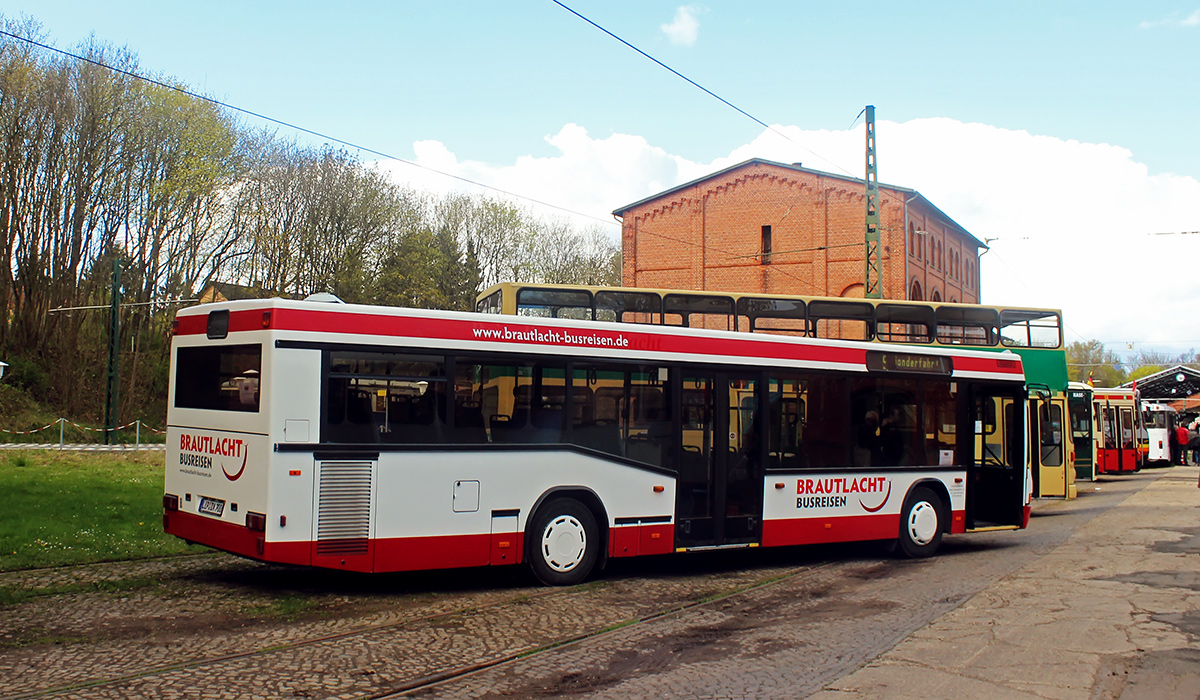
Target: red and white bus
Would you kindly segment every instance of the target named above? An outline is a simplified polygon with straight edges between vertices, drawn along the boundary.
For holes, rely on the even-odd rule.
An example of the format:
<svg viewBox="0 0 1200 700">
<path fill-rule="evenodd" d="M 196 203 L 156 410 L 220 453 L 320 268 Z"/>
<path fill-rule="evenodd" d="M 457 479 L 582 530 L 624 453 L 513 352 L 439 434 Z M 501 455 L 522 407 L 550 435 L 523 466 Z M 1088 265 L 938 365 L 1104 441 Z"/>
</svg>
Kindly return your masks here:
<svg viewBox="0 0 1200 700">
<path fill-rule="evenodd" d="M 489 315 L 273 299 L 201 305 L 178 312 L 172 347 L 164 505 L 164 530 L 180 538 L 259 560 L 367 572 L 525 564 L 546 584 L 573 584 L 610 558 L 712 549 L 872 540 L 894 540 L 909 557 L 933 554 L 944 534 L 1026 527 L 1032 492 L 1024 376 L 1019 355 L 952 348 L 914 347 L 682 328 Z"/>
<path fill-rule="evenodd" d="M 1169 467 L 1172 463 L 1171 437 L 1179 422 L 1178 413 L 1170 404 L 1142 401 L 1142 412 L 1144 441 L 1141 448 L 1143 464 Z"/>
<path fill-rule="evenodd" d="M 1123 388 L 1093 388 L 1092 393 L 1096 428 L 1094 435 L 1095 470 L 1097 474 L 1111 474 L 1130 473 L 1138 471 L 1142 459 L 1138 445 L 1137 436 L 1141 429 L 1141 416 L 1136 390 Z"/>
</svg>

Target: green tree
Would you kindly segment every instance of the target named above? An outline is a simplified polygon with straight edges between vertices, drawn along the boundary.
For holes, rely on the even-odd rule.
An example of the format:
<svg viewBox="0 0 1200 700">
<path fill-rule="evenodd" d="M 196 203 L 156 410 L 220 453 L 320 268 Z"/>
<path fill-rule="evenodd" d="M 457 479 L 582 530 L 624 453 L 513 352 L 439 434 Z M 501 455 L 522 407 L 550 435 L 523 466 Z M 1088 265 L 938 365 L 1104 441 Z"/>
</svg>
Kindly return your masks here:
<svg viewBox="0 0 1200 700">
<path fill-rule="evenodd" d="M 1131 381 L 1140 379 L 1162 371 L 1167 368 L 1165 366 L 1149 364 L 1138 367 L 1131 372 L 1130 373 L 1126 381 Z"/>
<path fill-rule="evenodd" d="M 1120 358 L 1116 353 L 1107 349 L 1098 339 L 1082 342 L 1074 342 L 1067 345 L 1066 352 L 1070 378 L 1075 381 L 1087 382 L 1090 376 L 1097 387 L 1114 387 L 1126 381 Z"/>
</svg>

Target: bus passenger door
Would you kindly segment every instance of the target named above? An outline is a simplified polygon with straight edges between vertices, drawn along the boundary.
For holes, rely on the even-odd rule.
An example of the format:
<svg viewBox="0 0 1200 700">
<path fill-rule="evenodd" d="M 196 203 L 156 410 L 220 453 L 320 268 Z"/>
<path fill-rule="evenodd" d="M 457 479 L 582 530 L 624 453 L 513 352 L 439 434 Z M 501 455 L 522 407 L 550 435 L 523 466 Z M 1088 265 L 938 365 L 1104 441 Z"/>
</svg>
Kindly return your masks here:
<svg viewBox="0 0 1200 700">
<path fill-rule="evenodd" d="M 682 413 L 679 437 L 679 478 L 677 483 L 676 542 L 681 548 L 760 542 L 762 507 L 761 413 L 758 393 L 760 381 L 757 376 L 720 373 L 700 374 L 685 374 L 680 384 Z"/>
<path fill-rule="evenodd" d="M 1064 409 L 1060 401 L 1049 398 L 1030 398 L 1030 428 L 1035 439 L 1035 496 L 1071 498 L 1073 489 L 1073 472 L 1068 467 L 1064 443 L 1063 417 Z"/>
<path fill-rule="evenodd" d="M 1120 439 L 1119 462 L 1117 466 L 1117 471 L 1126 473 L 1138 471 L 1138 453 L 1134 430 L 1134 408 L 1130 406 L 1121 406 L 1119 410 L 1119 435 Z"/>
<path fill-rule="evenodd" d="M 1107 404 L 1097 404 L 1098 410 L 1101 438 L 1099 442 L 1097 461 L 1098 472 L 1102 474 L 1118 472 L 1116 461 L 1117 442 L 1115 409 Z"/>
<path fill-rule="evenodd" d="M 1021 525 L 1024 519 L 1025 483 L 1025 420 L 1019 404 L 1010 394 L 990 391 L 987 386 L 975 386 L 969 404 L 971 413 L 967 425 L 973 425 L 973 459 L 969 468 L 967 490 L 967 516 L 966 529 L 970 530 L 987 527 Z M 968 431 L 960 431 L 965 438 Z"/>
</svg>

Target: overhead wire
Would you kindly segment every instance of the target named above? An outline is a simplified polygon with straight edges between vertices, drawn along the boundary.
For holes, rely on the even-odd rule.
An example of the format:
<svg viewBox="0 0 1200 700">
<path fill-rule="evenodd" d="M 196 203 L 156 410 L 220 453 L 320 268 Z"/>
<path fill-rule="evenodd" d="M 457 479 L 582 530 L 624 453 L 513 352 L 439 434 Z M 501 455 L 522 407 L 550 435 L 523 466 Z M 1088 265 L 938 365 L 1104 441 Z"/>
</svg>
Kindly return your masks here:
<svg viewBox="0 0 1200 700">
<path fill-rule="evenodd" d="M 681 79 L 717 100 L 766 129 L 790 142 L 814 156 L 851 175 L 851 173 L 835 162 L 811 150 L 797 142 L 787 135 L 690 78 L 594 21 L 568 6 L 560 0 L 550 0 L 577 17 Z"/>
<path fill-rule="evenodd" d="M 247 109 L 127 70 L 45 44 L 1 29 L 0 36 L 4 36 L 36 46 L 40 48 L 166 89 L 248 116 L 350 148 L 427 171 L 468 184 L 573 215 L 589 218 L 610 225 L 608 220 L 513 192 L 440 170 L 381 151 Z"/>
<path fill-rule="evenodd" d="M 115 66 L 0 29 L 0 35 L 85 63 L 184 95 L 225 109 L 366 153 L 414 167 L 467 184 L 561 212 L 612 226 L 613 221 L 500 188 L 440 170 L 353 142 L 220 100 L 128 70 Z M 692 247 L 702 247 L 699 243 L 640 227 L 639 232 Z M 799 277 L 778 268 L 775 272 L 796 280 L 812 290 L 817 289 L 814 285 Z M 734 255 L 731 251 L 710 245 L 706 247 L 714 252 Z"/>
<path fill-rule="evenodd" d="M 571 215 L 610 225 L 615 222 L 589 214 L 440 170 L 398 156 L 242 107 L 88 57 L 52 46 L 24 36 L 0 29 L 0 35 L 85 63 L 184 95 L 240 114 L 349 148 L 417 168 L 473 186 Z M 559 1 L 551 0 L 563 8 L 682 79 L 759 124 L 820 159 L 830 163 L 853 178 L 852 174 L 832 161 L 796 142 L 788 136 L 628 42 Z M 638 228 L 639 234 L 646 234 L 695 248 L 703 247 L 714 252 L 727 255 L 729 259 L 752 257 L 714 246 L 710 242 L 706 245 L 650 229 Z M 790 278 L 814 291 L 820 291 L 814 284 L 775 265 L 771 273 Z M 818 246 L 812 250 L 825 250 L 859 245 Z M 781 255 L 785 253 L 806 251 L 778 251 Z"/>
</svg>

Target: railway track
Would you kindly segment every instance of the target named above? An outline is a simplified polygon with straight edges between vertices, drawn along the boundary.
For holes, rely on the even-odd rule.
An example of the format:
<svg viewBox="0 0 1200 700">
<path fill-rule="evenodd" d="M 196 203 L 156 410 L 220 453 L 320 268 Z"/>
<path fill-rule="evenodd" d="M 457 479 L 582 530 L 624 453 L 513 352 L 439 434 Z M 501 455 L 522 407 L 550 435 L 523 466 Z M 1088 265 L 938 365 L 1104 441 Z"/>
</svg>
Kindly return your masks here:
<svg viewBox="0 0 1200 700">
<path fill-rule="evenodd" d="M 719 604 L 784 581 L 794 581 L 831 565 L 807 549 L 786 563 L 776 553 L 747 564 L 745 558 L 717 572 L 700 566 L 689 572 L 646 576 L 644 569 L 565 589 L 525 588 L 482 589 L 446 594 L 431 590 L 400 612 L 386 610 L 353 619 L 310 620 L 246 630 L 241 640 L 231 636 L 220 644 L 204 644 L 204 636 L 150 631 L 144 638 L 0 649 L 0 677 L 10 677 L 16 685 L 0 686 L 0 696 L 16 698 L 88 698 L 167 697 L 203 687 L 206 697 L 243 697 L 249 693 L 269 697 L 398 697 L 431 689 L 467 675 L 638 625 L 650 625 L 673 614 Z"/>
</svg>

